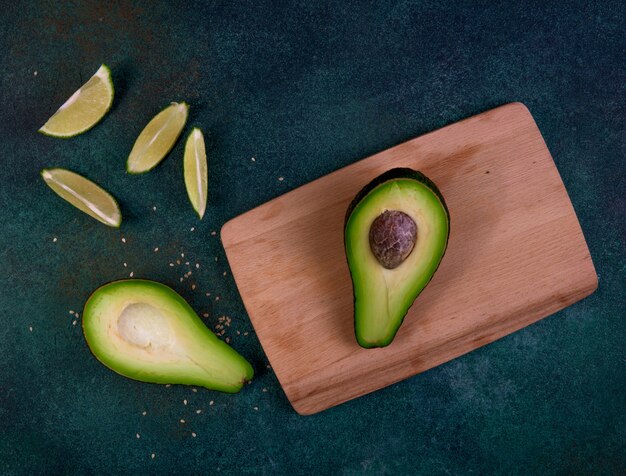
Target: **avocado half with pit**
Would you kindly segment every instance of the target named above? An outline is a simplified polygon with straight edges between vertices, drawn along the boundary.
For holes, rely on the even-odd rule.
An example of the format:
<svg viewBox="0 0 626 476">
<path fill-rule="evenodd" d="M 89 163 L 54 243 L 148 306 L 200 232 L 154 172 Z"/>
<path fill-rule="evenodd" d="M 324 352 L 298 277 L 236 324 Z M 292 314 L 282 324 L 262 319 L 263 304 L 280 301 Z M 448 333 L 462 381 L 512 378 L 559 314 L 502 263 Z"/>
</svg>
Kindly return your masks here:
<svg viewBox="0 0 626 476">
<path fill-rule="evenodd" d="M 245 359 L 208 329 L 186 301 L 169 287 L 153 281 L 133 279 L 109 283 L 97 289 L 90 297 L 85 306 L 83 316 L 84 335 L 91 350 L 97 359 L 112 370 L 124 376 L 141 381 L 154 383 L 195 385 L 230 393 L 237 393 L 253 375 L 253 369 Z"/>
<path fill-rule="evenodd" d="M 408 168 L 394 168 L 380 175 L 363 188 L 349 206 L 345 220 L 344 235 L 346 255 L 353 283 L 355 332 L 359 345 L 366 348 L 387 346 L 392 342 L 410 307 L 432 278 L 442 259 L 448 242 L 450 223 L 448 210 L 443 197 L 433 182 L 421 173 Z"/>
</svg>

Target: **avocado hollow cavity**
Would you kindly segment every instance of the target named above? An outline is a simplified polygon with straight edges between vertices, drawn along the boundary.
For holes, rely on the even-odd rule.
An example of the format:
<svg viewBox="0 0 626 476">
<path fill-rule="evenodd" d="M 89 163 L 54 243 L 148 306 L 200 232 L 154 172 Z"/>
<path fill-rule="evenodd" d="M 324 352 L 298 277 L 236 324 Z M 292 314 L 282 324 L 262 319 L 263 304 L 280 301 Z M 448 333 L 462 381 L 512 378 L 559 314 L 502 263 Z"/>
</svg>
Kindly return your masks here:
<svg viewBox="0 0 626 476">
<path fill-rule="evenodd" d="M 127 342 L 141 348 L 166 348 L 170 346 L 175 339 L 172 329 L 167 320 L 159 310 L 149 304 L 143 303 L 134 303 L 125 307 L 118 318 L 117 325 L 120 336 Z"/>
<path fill-rule="evenodd" d="M 405 213 L 397 210 L 386 210 L 374 220 L 370 228 L 369 237 L 370 247 L 375 257 L 384 268 L 389 269 L 393 269 L 399 266 L 411 253 L 415 245 L 417 238 L 417 227 L 413 219 Z"/>
</svg>

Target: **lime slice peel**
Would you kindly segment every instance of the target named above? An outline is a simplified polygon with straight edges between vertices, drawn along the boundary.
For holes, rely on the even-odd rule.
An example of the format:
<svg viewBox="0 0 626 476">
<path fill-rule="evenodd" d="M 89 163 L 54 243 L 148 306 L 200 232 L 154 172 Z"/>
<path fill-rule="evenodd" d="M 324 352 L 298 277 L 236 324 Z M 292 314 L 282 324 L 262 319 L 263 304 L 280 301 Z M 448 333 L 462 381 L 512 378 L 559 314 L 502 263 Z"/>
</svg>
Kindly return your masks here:
<svg viewBox="0 0 626 476">
<path fill-rule="evenodd" d="M 173 102 L 151 119 L 139 135 L 132 149 L 127 161 L 127 173 L 138 174 L 148 172 L 158 165 L 173 148 L 187 121 L 189 106 L 184 102 L 179 103 Z"/>
<path fill-rule="evenodd" d="M 63 104 L 48 120 L 39 130 L 40 133 L 53 137 L 62 138 L 70 138 L 85 132 L 95 126 L 111 108 L 114 97 L 114 89 L 110 70 L 104 63 L 92 77 L 66 100 Z"/>
<path fill-rule="evenodd" d="M 187 193 L 192 206 L 198 215 L 201 220 L 206 210 L 207 198 L 207 174 L 207 162 L 204 138 L 202 132 L 199 128 L 194 128 L 189 135 L 186 142 L 184 156 L 184 177 Z"/>
<path fill-rule="evenodd" d="M 80 175 L 65 169 L 56 168 L 54 169 L 42 169 L 41 175 L 46 184 L 59 196 L 80 210 L 108 226 L 115 227 L 120 227 L 122 218 L 118 203 L 109 193 L 93 182 Z"/>
</svg>

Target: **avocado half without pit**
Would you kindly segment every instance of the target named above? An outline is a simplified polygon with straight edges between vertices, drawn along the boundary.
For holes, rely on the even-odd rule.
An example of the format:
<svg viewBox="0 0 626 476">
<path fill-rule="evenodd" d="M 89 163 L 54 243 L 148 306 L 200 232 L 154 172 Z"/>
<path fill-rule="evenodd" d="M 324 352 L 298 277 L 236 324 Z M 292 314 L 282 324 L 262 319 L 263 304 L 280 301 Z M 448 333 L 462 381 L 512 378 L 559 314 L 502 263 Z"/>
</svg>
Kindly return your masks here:
<svg viewBox="0 0 626 476">
<path fill-rule="evenodd" d="M 253 369 L 245 359 L 208 329 L 186 301 L 172 289 L 157 282 L 136 279 L 119 281 L 107 284 L 96 290 L 87 301 L 83 315 L 83 329 L 88 345 L 97 359 L 112 370 L 124 376 L 141 381 L 154 383 L 195 385 L 230 393 L 237 393 L 253 375 Z"/>
<path fill-rule="evenodd" d="M 366 348 L 387 346 L 392 342 L 410 307 L 432 278 L 444 255 L 449 237 L 449 213 L 443 197 L 433 182 L 421 173 L 408 168 L 395 168 L 380 175 L 363 188 L 349 206 L 345 219 L 344 236 L 346 254 L 353 285 L 355 332 L 359 345 Z"/>
</svg>

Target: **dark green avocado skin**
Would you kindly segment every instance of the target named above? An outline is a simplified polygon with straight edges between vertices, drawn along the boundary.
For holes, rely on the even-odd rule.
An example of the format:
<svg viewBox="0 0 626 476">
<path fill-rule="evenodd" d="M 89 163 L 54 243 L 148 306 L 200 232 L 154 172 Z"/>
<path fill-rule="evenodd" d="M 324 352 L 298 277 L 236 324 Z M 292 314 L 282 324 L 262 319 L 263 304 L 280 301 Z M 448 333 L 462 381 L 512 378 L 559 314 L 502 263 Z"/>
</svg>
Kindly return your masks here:
<svg viewBox="0 0 626 476">
<path fill-rule="evenodd" d="M 409 168 L 394 168 L 385 172 L 372 180 L 359 191 L 348 207 L 344 220 L 344 249 L 346 244 L 345 235 L 345 230 L 348 220 L 354 209 L 370 192 L 380 185 L 388 181 L 402 179 L 408 179 L 415 180 L 424 184 L 435 193 L 440 200 L 445 210 L 448 220 L 448 232 L 446 239 L 445 248 L 447 248 L 450 232 L 450 215 L 449 210 L 443 196 L 433 181 L 420 172 Z M 403 316 L 397 329 L 387 340 L 376 345 L 360 341 L 359 337 L 356 333 L 356 315 L 353 316 L 354 323 L 355 337 L 360 346 L 366 349 L 386 347 L 392 343 L 406 316 Z M 431 281 L 442 261 L 442 259 L 428 281 L 427 284 Z M 353 309 L 354 309 L 356 297 L 353 291 Z M 353 283 L 352 271 L 348 265 L 350 272 Z M 417 300 L 417 295 L 413 301 Z"/>
</svg>

